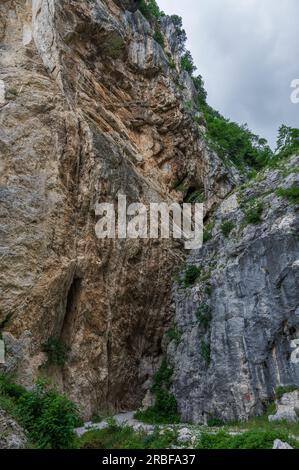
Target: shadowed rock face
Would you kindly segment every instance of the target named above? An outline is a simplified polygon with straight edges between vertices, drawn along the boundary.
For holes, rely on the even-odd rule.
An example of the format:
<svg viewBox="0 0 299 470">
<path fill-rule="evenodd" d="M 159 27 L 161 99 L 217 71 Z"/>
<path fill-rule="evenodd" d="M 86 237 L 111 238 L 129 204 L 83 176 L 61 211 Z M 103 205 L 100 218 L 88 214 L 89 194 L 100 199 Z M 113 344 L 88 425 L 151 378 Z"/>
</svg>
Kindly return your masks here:
<svg viewBox="0 0 299 470">
<path fill-rule="evenodd" d="M 299 157 L 295 157 L 280 170 L 268 171 L 262 181 L 251 183 L 231 196 L 219 206 L 215 214 L 212 238 L 201 251 L 190 258 L 187 263 L 200 266 L 202 271 L 198 280 L 192 288 L 186 290 L 176 285 L 173 295 L 176 312 L 176 321 L 182 336 L 181 343 L 176 347 L 173 341 L 168 347 L 168 352 L 175 369 L 174 390 L 183 419 L 198 422 L 206 422 L 209 418 L 217 417 L 227 421 L 245 420 L 249 417 L 263 413 L 268 403 L 274 399 L 274 389 L 281 385 L 299 385 L 299 366 L 291 361 L 293 340 L 299 337 L 299 271 L 298 208 L 276 194 L 276 188 L 288 188 L 299 183 L 298 170 Z M 261 203 L 263 207 L 262 221 L 255 225 L 247 223 L 244 215 L 253 203 Z M 224 222 L 232 222 L 233 229 L 227 238 L 220 232 Z M 202 320 L 204 315 L 209 316 L 207 321 Z"/>
<path fill-rule="evenodd" d="M 216 155 L 207 150 L 185 101 L 193 100 L 194 88 L 189 76 L 169 67 L 167 54 L 154 39 L 152 27 L 136 9 L 136 2 L 39 0 L 8 0 L 0 4 L 1 67 L 0 76 L 3 99 L 0 105 L 0 209 L 1 213 L 0 282 L 0 320 L 6 344 L 6 369 L 16 371 L 21 382 L 29 386 L 40 374 L 50 376 L 58 386 L 80 405 L 86 418 L 102 408 L 131 409 L 141 403 L 161 356 L 163 335 L 171 320 L 170 297 L 173 273 L 181 264 L 184 254 L 180 246 L 167 241 L 99 241 L 95 236 L 95 202 L 115 202 L 119 192 L 126 194 L 129 202 L 183 201 L 184 193 L 176 190 L 179 183 L 184 183 L 184 191 L 193 188 L 205 191 L 208 211 L 236 185 L 232 172 L 224 167 Z M 47 365 L 42 345 L 53 335 L 66 343 L 70 350 L 65 366 Z M 178 64 L 175 30 L 165 19 L 166 51 L 173 55 L 173 62 Z"/>
</svg>

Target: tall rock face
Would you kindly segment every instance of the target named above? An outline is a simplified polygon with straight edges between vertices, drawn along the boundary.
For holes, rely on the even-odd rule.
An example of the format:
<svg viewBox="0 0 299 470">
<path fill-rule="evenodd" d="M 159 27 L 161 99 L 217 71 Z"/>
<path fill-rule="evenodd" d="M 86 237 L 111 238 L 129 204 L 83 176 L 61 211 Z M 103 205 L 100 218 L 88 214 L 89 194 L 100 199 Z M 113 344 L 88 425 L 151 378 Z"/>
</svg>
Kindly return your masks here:
<svg viewBox="0 0 299 470">
<path fill-rule="evenodd" d="M 283 190 L 299 186 L 298 166 L 299 157 L 293 157 L 288 163 L 282 164 L 279 169 L 266 171 L 255 180 L 232 193 L 216 210 L 210 228 L 209 240 L 199 252 L 193 254 L 187 263 L 198 268 L 198 278 L 193 286 L 184 287 L 182 282 L 177 284 L 173 291 L 177 328 L 181 335 L 180 344 L 173 341 L 168 345 L 168 357 L 174 368 L 174 390 L 182 419 L 199 423 L 207 423 L 209 419 L 217 418 L 226 421 L 244 420 L 263 413 L 267 405 L 274 399 L 276 386 L 299 385 L 299 367 L 295 340 L 299 338 L 299 226 L 298 207 L 283 197 Z M 181 277 L 184 282 L 184 272 Z"/>
<path fill-rule="evenodd" d="M 118 193 L 126 194 L 128 202 L 182 201 L 193 190 L 205 194 L 207 213 L 235 187 L 236 178 L 206 146 L 202 137 L 203 125 L 193 119 L 190 109 L 195 92 L 190 75 L 179 71 L 179 38 L 170 18 L 164 18 L 161 27 L 166 40 L 164 49 L 156 42 L 153 27 L 140 13 L 136 1 L 7 0 L 0 3 L 0 238 L 0 326 L 6 349 L 6 370 L 15 372 L 22 383 L 29 386 L 39 375 L 47 375 L 66 393 L 80 404 L 83 413 L 87 418 L 100 409 L 129 409 L 140 405 L 162 353 L 162 337 L 171 321 L 171 289 L 173 272 L 178 269 L 184 256 L 181 246 L 170 241 L 130 240 L 98 240 L 95 234 L 95 203 L 100 202 L 116 202 Z M 69 352 L 65 365 L 49 364 L 42 347 L 53 336 L 68 346 Z"/>
</svg>

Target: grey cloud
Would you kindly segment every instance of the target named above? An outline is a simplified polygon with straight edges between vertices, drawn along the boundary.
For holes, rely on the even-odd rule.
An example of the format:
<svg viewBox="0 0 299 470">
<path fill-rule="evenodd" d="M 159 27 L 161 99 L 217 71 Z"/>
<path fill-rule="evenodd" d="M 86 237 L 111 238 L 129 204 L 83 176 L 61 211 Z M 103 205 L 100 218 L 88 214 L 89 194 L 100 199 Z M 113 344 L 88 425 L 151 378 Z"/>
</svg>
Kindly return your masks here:
<svg viewBox="0 0 299 470">
<path fill-rule="evenodd" d="M 191 51 L 199 72 L 205 80 L 209 103 L 227 117 L 240 123 L 246 122 L 253 131 L 267 138 L 273 147 L 275 145 L 277 130 L 282 123 L 299 127 L 299 105 L 292 104 L 290 99 L 291 91 L 290 85 L 292 80 L 299 77 L 299 49 L 298 30 L 299 4 L 298 0 L 285 0 L 281 1 L 261 0 L 157 0 L 160 6 L 167 14 L 178 14 L 182 16 L 188 37 L 188 47 Z"/>
</svg>

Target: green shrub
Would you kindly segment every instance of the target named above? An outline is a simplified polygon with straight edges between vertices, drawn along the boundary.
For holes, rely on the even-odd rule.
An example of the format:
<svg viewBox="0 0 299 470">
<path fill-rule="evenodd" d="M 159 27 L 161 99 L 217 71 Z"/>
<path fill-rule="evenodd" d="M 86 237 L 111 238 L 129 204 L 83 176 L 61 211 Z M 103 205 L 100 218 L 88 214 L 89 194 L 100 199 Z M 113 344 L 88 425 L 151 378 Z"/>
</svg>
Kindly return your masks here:
<svg viewBox="0 0 299 470">
<path fill-rule="evenodd" d="M 149 20 L 158 19 L 165 14 L 160 10 L 160 9 L 156 1 L 154 0 L 140 0 L 139 10 L 143 15 L 143 16 Z"/>
<path fill-rule="evenodd" d="M 290 127 L 283 124 L 279 129 L 277 141 L 276 157 L 275 161 L 285 159 L 291 156 L 299 153 L 299 129 Z"/>
<path fill-rule="evenodd" d="M 212 221 L 205 225 L 203 233 L 203 242 L 205 243 L 212 239 L 212 233 L 214 226 L 214 221 Z"/>
<path fill-rule="evenodd" d="M 264 431 L 256 430 L 242 433 L 241 434 L 232 436 L 224 431 L 214 434 L 203 433 L 200 438 L 200 441 L 197 448 L 204 449 L 272 449 L 274 441 L 277 439 L 284 441 L 291 442 L 294 447 L 298 447 L 298 443 L 294 439 L 290 440 L 288 433 L 276 431 L 277 430 L 269 431 Z"/>
<path fill-rule="evenodd" d="M 182 282 L 184 287 L 186 288 L 190 287 L 195 283 L 201 272 L 201 268 L 194 265 L 189 265 L 191 266 L 188 266 L 183 276 Z"/>
<path fill-rule="evenodd" d="M 121 56 L 124 46 L 124 42 L 122 37 L 118 36 L 114 37 L 110 38 L 111 39 L 107 42 L 108 43 L 103 45 L 102 52 L 104 55 L 116 60 L 117 59 Z"/>
<path fill-rule="evenodd" d="M 299 186 L 295 185 L 293 185 L 293 186 L 287 189 L 279 188 L 276 192 L 276 194 L 280 197 L 286 198 L 290 203 L 295 204 L 299 204 Z"/>
<path fill-rule="evenodd" d="M 97 414 L 93 414 L 91 419 L 92 423 L 96 423 L 95 424 L 99 423 L 103 421 L 103 417 L 101 415 Z"/>
<path fill-rule="evenodd" d="M 155 397 L 155 403 L 153 407 L 151 407 L 144 411 L 140 411 L 135 414 L 135 418 L 147 423 L 161 424 L 176 423 L 180 422 L 177 410 L 177 401 L 173 394 L 169 392 L 171 385 L 171 380 L 173 373 L 173 369 L 168 366 L 166 361 L 164 358 L 161 365 L 154 377 L 151 390 Z"/>
<path fill-rule="evenodd" d="M 69 351 L 69 347 L 66 345 L 59 339 L 55 337 L 50 337 L 44 345 L 43 344 L 42 350 L 47 354 L 48 362 L 49 365 L 56 365 L 63 366 L 67 360 Z"/>
<path fill-rule="evenodd" d="M 225 221 L 221 226 L 221 231 L 223 235 L 223 236 L 228 237 L 233 229 L 234 229 L 235 225 L 230 221 Z"/>
<path fill-rule="evenodd" d="M 166 334 L 167 334 L 168 338 L 172 341 L 174 340 L 175 341 L 177 345 L 181 342 L 181 334 L 177 327 L 175 325 L 168 330 Z"/>
<path fill-rule="evenodd" d="M 182 52 L 183 51 L 185 47 L 185 43 L 187 39 L 186 31 L 183 28 L 183 22 L 181 17 L 177 15 L 173 15 L 172 14 L 171 19 L 175 27 L 178 41 L 179 48 Z"/>
<path fill-rule="evenodd" d="M 263 204 L 260 202 L 258 202 L 248 208 L 245 212 L 245 222 L 248 224 L 259 224 L 262 220 L 262 216 L 264 208 Z"/>
<path fill-rule="evenodd" d="M 21 422 L 29 433 L 30 437 L 39 447 L 57 449 L 73 447 L 75 438 L 74 429 L 79 423 L 79 414 L 76 405 L 66 397 L 57 393 L 55 390 L 47 390 L 43 383 L 38 383 L 33 390 L 22 397 L 18 404 L 19 413 Z"/>
<path fill-rule="evenodd" d="M 53 389 L 47 387 L 45 382 L 39 381 L 32 390 L 28 391 L 21 386 L 14 384 L 9 376 L 5 375 L 0 375 L 0 398 L 5 398 L 10 405 L 13 414 L 28 433 L 30 439 L 37 447 L 58 449 L 63 448 L 69 448 L 74 446 L 75 438 L 74 428 L 82 423 L 76 405 L 63 395 L 61 395 Z"/>
<path fill-rule="evenodd" d="M 187 195 L 186 200 L 183 202 L 190 203 L 203 203 L 204 201 L 204 192 L 202 191 L 196 190 Z"/>
<path fill-rule="evenodd" d="M 17 97 L 19 93 L 18 92 L 16 88 L 10 88 L 6 90 L 5 97 L 8 100 L 15 100 Z"/>
<path fill-rule="evenodd" d="M 280 386 L 275 389 L 275 395 L 278 400 L 281 399 L 284 394 L 293 392 L 299 389 L 299 387 L 298 387 L 294 385 L 290 385 L 286 386 Z"/>
<path fill-rule="evenodd" d="M 209 327 L 211 320 L 212 316 L 211 315 L 211 311 L 210 307 L 206 304 L 202 303 L 204 304 L 200 304 L 196 312 L 196 316 L 199 323 L 202 326 L 206 329 Z"/>
<path fill-rule="evenodd" d="M 187 50 L 183 56 L 182 55 L 181 62 L 181 68 L 182 70 L 187 72 L 190 74 L 192 74 L 196 69 L 196 65 L 195 67 L 194 62 L 191 53 L 188 51 Z"/>
<path fill-rule="evenodd" d="M 249 173 L 253 170 L 259 170 L 267 166 L 274 157 L 273 153 L 266 140 L 251 132 L 246 124 L 240 125 L 227 119 L 207 104 L 207 93 L 204 87 L 204 83 L 203 79 L 200 75 L 192 78 L 197 92 L 198 109 L 203 112 L 207 129 L 206 137 L 210 147 L 218 154 L 221 159 L 225 161 L 229 160 L 243 172 Z"/>
<path fill-rule="evenodd" d="M 210 417 L 207 422 L 207 425 L 210 427 L 221 427 L 225 425 L 225 422 L 219 418 L 215 417 Z"/>
<path fill-rule="evenodd" d="M 6 396 L 15 400 L 19 399 L 27 393 L 25 388 L 17 384 L 13 383 L 12 378 L 10 375 L 4 374 L 0 374 L 0 393 L 2 396 Z"/>
<path fill-rule="evenodd" d="M 211 351 L 210 344 L 204 340 L 202 340 L 200 346 L 201 354 L 208 366 L 210 364 L 211 358 Z"/>
<path fill-rule="evenodd" d="M 205 291 L 204 289 L 205 294 L 208 294 L 206 295 L 211 296 L 212 292 L 212 289 L 211 284 L 210 286 L 209 284 L 205 286 Z"/>
<path fill-rule="evenodd" d="M 157 29 L 154 34 L 154 36 L 153 36 L 156 42 L 163 48 L 165 47 L 165 40 L 164 36 L 161 31 L 160 29 Z"/>
<path fill-rule="evenodd" d="M 78 446 L 82 449 L 166 449 L 177 443 L 177 432 L 174 430 L 168 429 L 161 431 L 159 429 L 155 429 L 153 433 L 149 434 L 142 432 L 135 431 L 132 427 L 126 426 L 122 427 L 116 425 L 105 429 L 90 431 L 84 434 L 78 441 Z"/>
<path fill-rule="evenodd" d="M 170 54 L 166 55 L 168 56 L 168 65 L 171 69 L 175 70 L 176 68 L 176 64 L 174 60 L 173 59 Z"/>
</svg>

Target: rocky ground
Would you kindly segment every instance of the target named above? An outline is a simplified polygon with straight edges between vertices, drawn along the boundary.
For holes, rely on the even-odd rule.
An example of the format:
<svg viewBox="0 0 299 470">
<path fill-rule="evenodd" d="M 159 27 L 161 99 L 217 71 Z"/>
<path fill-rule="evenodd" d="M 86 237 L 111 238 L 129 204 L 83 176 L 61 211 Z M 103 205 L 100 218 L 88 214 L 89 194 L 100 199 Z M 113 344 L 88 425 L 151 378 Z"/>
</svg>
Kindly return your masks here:
<svg viewBox="0 0 299 470">
<path fill-rule="evenodd" d="M 0 449 L 24 449 L 27 443 L 27 439 L 23 430 L 19 424 L 4 411 L 0 407 Z"/>
</svg>

